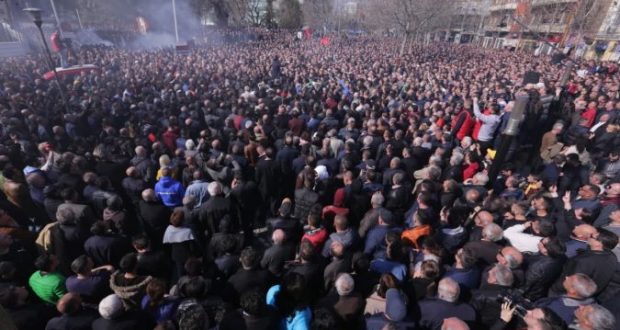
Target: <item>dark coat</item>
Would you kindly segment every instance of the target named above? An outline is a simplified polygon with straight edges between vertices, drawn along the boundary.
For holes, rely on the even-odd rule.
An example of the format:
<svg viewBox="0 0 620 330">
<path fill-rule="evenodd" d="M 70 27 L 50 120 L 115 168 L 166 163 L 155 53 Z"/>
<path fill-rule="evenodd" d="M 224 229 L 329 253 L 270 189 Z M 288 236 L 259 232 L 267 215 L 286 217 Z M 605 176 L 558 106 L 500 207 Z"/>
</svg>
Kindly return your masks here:
<svg viewBox="0 0 620 330">
<path fill-rule="evenodd" d="M 295 245 L 286 243 L 282 245 L 274 245 L 266 250 L 261 261 L 261 266 L 263 269 L 267 269 L 275 275 L 278 276 L 282 273 L 284 266 L 285 262 L 295 259 Z"/>
<path fill-rule="evenodd" d="M 213 196 L 202 205 L 199 211 L 199 221 L 203 227 L 209 231 L 210 235 L 219 232 L 219 222 L 223 217 L 228 215 L 230 218 L 234 227 L 232 228 L 239 228 L 239 224 L 236 209 L 230 199 L 220 195 L 216 196 Z"/>
<path fill-rule="evenodd" d="M 95 235 L 88 238 L 84 244 L 84 253 L 89 256 L 97 267 L 103 265 L 109 264 L 118 267 L 121 258 L 126 254 L 132 251 L 131 245 L 128 239 L 118 235 Z"/>
<path fill-rule="evenodd" d="M 566 276 L 573 275 L 577 273 L 581 273 L 590 277 L 597 285 L 596 296 L 603 291 L 611 281 L 618 269 L 618 264 L 616 256 L 610 251 L 593 251 L 589 250 L 569 259 L 565 264 L 561 275 L 556 281 L 552 287 L 550 292 L 556 295 L 563 293 L 564 291 L 562 284 Z"/>
<path fill-rule="evenodd" d="M 476 312 L 471 305 L 463 303 L 452 303 L 435 298 L 430 299 L 425 299 L 419 302 L 419 313 L 416 318 L 420 329 L 440 329 L 445 318 L 456 317 L 466 322 L 474 322 L 476 319 Z"/>
<path fill-rule="evenodd" d="M 304 187 L 295 191 L 295 210 L 294 214 L 296 218 L 305 221 L 312 207 L 318 202 L 319 196 L 316 192 Z"/>
<path fill-rule="evenodd" d="M 488 284 L 481 288 L 472 291 L 472 297 L 470 303 L 479 316 L 479 322 L 486 327 L 491 327 L 500 316 L 501 303 L 498 299 L 498 295 L 508 290 L 510 288 L 492 284 Z"/>
<path fill-rule="evenodd" d="M 525 282 L 522 288 L 524 292 L 524 295 L 532 301 L 535 301 L 547 295 L 547 292 L 553 283 L 562 272 L 563 266 L 566 260 L 565 258 L 552 258 L 548 256 L 542 256 L 529 265 L 525 274 Z"/>
</svg>

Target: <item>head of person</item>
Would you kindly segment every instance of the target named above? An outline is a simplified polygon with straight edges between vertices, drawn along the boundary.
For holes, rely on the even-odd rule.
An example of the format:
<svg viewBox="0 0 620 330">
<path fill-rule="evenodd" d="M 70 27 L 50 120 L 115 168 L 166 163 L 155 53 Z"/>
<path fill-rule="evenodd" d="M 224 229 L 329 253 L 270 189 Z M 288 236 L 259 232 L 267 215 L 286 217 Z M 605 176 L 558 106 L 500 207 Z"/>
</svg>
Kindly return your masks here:
<svg viewBox="0 0 620 330">
<path fill-rule="evenodd" d="M 539 241 L 538 246 L 539 251 L 541 255 L 548 256 L 552 258 L 563 258 L 565 255 L 566 247 L 563 241 L 558 237 L 545 237 Z"/>
<path fill-rule="evenodd" d="M 438 299 L 452 303 L 454 303 L 458 301 L 460 293 L 460 288 L 457 282 L 450 278 L 444 278 L 439 281 L 437 292 L 437 297 Z"/>
<path fill-rule="evenodd" d="M 146 290 L 146 294 L 149 298 L 149 307 L 153 308 L 160 304 L 164 299 L 166 292 L 167 292 L 166 287 L 166 283 L 160 279 L 154 278 L 147 285 Z"/>
<path fill-rule="evenodd" d="M 457 262 L 457 268 L 465 269 L 469 269 L 475 266 L 476 262 L 477 261 L 476 256 L 473 250 L 469 248 L 462 248 L 457 251 L 455 258 Z"/>
<path fill-rule="evenodd" d="M 614 249 L 618 245 L 619 237 L 614 233 L 605 229 L 599 228 L 596 232 L 591 235 L 587 242 L 591 250 L 596 251 L 610 251 Z"/>
<path fill-rule="evenodd" d="M 58 301 L 56 305 L 58 312 L 64 315 L 72 315 L 78 313 L 81 309 L 82 299 L 78 294 L 74 293 L 67 293 L 61 297 Z"/>
<path fill-rule="evenodd" d="M 476 226 L 484 228 L 486 226 L 492 223 L 493 223 L 493 216 L 489 211 L 483 210 L 479 212 L 474 216 L 474 221 Z"/>
<path fill-rule="evenodd" d="M 581 273 L 577 273 L 566 277 L 562 283 L 567 295 L 572 298 L 579 299 L 584 299 L 592 297 L 597 291 L 597 286 L 595 282 L 588 276 Z"/>
<path fill-rule="evenodd" d="M 122 257 L 119 264 L 119 270 L 124 273 L 126 273 L 135 274 L 137 270 L 138 264 L 138 259 L 136 254 L 134 253 L 129 253 Z"/>
<path fill-rule="evenodd" d="M 355 284 L 354 280 L 352 276 L 346 273 L 341 273 L 343 274 L 338 275 L 334 285 L 339 296 L 346 296 L 350 294 L 354 291 L 355 285 Z"/>
<path fill-rule="evenodd" d="M 520 267 L 523 262 L 523 257 L 522 253 L 513 247 L 505 247 L 500 249 L 496 257 L 499 264 L 506 266 L 511 269 L 516 269 Z"/>
<path fill-rule="evenodd" d="M 528 311 L 523 319 L 523 320 L 527 327 L 527 329 L 538 330 L 551 329 L 558 330 L 566 328 L 566 325 L 562 319 L 554 312 L 548 308 L 544 307 L 542 308 L 536 308 Z"/>
<path fill-rule="evenodd" d="M 503 229 L 498 225 L 494 223 L 491 223 L 483 227 L 482 233 L 482 237 L 483 239 L 491 242 L 495 242 L 499 241 L 503 239 Z"/>
<path fill-rule="evenodd" d="M 304 308 L 308 306 L 308 290 L 306 278 L 301 274 L 292 272 L 285 275 L 281 281 L 281 288 L 275 297 L 275 303 L 279 310 L 284 315 L 292 315 L 297 310 Z"/>
<path fill-rule="evenodd" d="M 451 317 L 443 320 L 442 327 L 441 325 L 441 330 L 468 330 L 470 329 L 467 323 L 456 317 Z"/>
<path fill-rule="evenodd" d="M 580 305 L 575 312 L 575 322 L 580 330 L 614 330 L 617 322 L 615 316 L 607 309 L 597 304 L 593 304 L 589 305 Z"/>
<path fill-rule="evenodd" d="M 74 260 L 73 261 L 70 266 L 71 270 L 76 274 L 86 276 L 88 276 L 93 268 L 94 267 L 94 263 L 91 258 L 85 255 L 81 255 Z"/>
<path fill-rule="evenodd" d="M 511 287 L 514 283 L 514 277 L 513 273 L 510 268 L 500 264 L 496 264 L 488 271 L 488 276 L 487 283 L 494 284 L 506 287 Z"/>
<path fill-rule="evenodd" d="M 240 262 L 243 268 L 247 270 L 253 269 L 257 267 L 260 261 L 260 257 L 258 253 L 254 248 L 250 247 L 247 247 L 241 251 L 240 258 Z"/>
<path fill-rule="evenodd" d="M 276 245 L 283 245 L 286 238 L 285 232 L 281 229 L 276 229 L 272 234 L 272 240 L 275 246 Z"/>
<path fill-rule="evenodd" d="M 56 271 L 57 268 L 59 263 L 58 259 L 55 255 L 51 254 L 42 254 L 42 255 L 38 257 L 35 261 L 34 265 L 36 269 L 42 272 L 49 273 Z"/>
<path fill-rule="evenodd" d="M 387 297 L 386 296 L 387 289 L 398 288 L 398 281 L 395 276 L 390 273 L 384 273 L 386 274 L 382 274 L 379 280 L 379 283 L 376 290 L 377 295 L 383 298 Z"/>
<path fill-rule="evenodd" d="M 207 190 L 208 192 L 211 197 L 214 197 L 222 194 L 223 192 L 221 184 L 215 181 L 208 183 Z"/>
</svg>

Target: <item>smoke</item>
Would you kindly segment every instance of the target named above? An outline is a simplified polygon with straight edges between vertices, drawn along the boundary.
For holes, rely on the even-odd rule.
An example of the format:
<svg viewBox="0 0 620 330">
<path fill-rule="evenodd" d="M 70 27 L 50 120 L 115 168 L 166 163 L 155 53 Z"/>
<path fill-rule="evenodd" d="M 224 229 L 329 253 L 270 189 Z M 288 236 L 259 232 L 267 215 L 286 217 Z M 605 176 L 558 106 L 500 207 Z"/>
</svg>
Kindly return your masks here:
<svg viewBox="0 0 620 330">
<path fill-rule="evenodd" d="M 172 0 L 151 0 L 141 4 L 136 10 L 138 15 L 146 18 L 149 27 L 147 34 L 140 37 L 129 46 L 135 48 L 156 48 L 172 46 L 176 44 Z M 175 0 L 179 42 L 184 43 L 191 39 L 200 38 L 203 34 L 202 26 L 199 18 L 190 5 L 190 0 Z"/>
<path fill-rule="evenodd" d="M 75 33 L 74 41 L 81 45 L 99 45 L 112 46 L 113 44 L 112 42 L 103 39 L 92 30 L 80 30 Z"/>
</svg>

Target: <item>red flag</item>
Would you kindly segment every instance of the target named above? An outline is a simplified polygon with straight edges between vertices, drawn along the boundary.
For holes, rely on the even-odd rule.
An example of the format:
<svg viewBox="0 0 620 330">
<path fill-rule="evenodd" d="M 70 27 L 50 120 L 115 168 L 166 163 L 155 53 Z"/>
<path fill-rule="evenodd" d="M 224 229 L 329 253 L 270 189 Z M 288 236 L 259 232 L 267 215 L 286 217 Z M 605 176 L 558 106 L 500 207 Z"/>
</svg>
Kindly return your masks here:
<svg viewBox="0 0 620 330">
<path fill-rule="evenodd" d="M 330 38 L 328 37 L 322 37 L 320 40 L 320 44 L 324 46 L 329 46 L 330 44 Z"/>
</svg>

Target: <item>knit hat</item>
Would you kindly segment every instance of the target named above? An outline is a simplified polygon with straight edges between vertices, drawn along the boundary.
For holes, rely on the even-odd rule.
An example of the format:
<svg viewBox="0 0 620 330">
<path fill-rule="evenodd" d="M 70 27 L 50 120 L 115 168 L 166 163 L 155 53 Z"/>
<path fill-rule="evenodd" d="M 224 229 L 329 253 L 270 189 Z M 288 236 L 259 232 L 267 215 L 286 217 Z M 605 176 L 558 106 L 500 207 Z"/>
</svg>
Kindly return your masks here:
<svg viewBox="0 0 620 330">
<path fill-rule="evenodd" d="M 99 304 L 98 310 L 101 316 L 105 319 L 112 319 L 120 315 L 123 311 L 123 304 L 121 299 L 115 294 L 111 294 L 104 298 Z"/>
<path fill-rule="evenodd" d="M 407 313 L 407 309 L 405 301 L 402 295 L 398 289 L 390 288 L 386 293 L 386 302 L 385 313 L 386 317 L 393 321 L 397 322 L 402 321 L 406 317 Z"/>
</svg>

